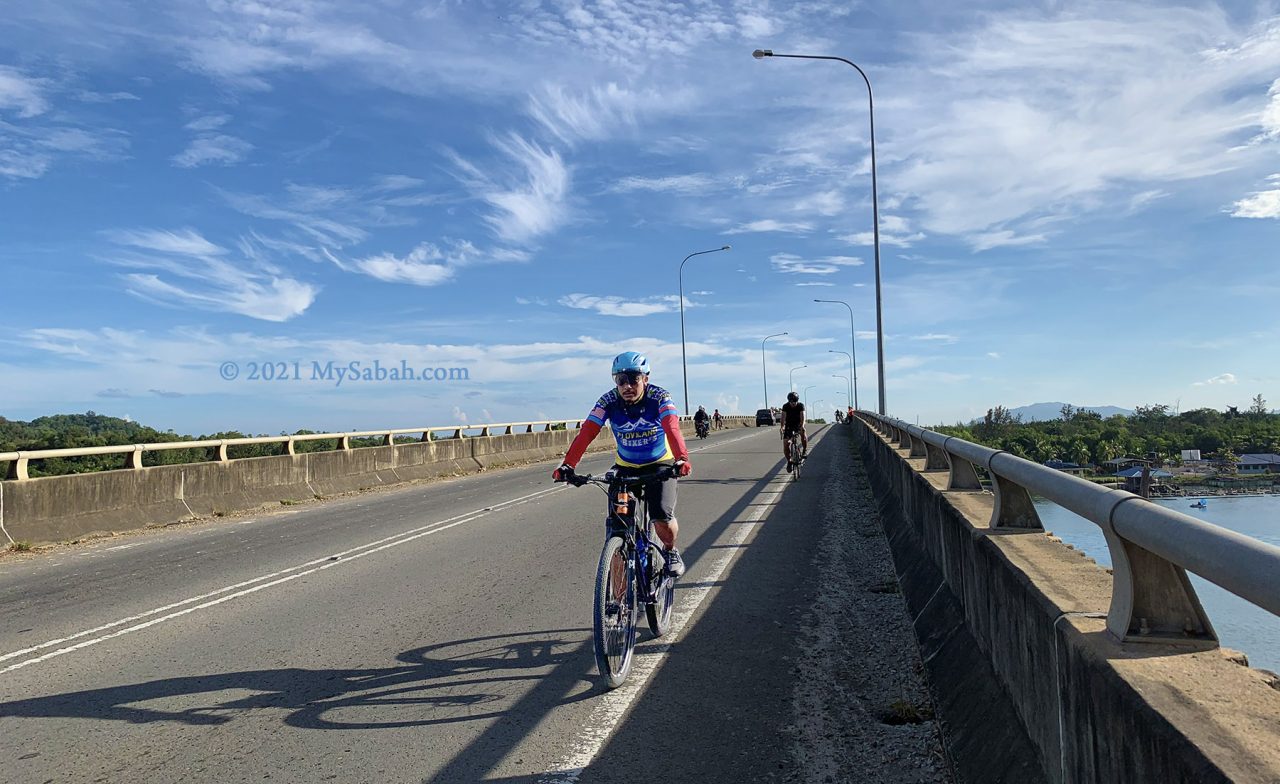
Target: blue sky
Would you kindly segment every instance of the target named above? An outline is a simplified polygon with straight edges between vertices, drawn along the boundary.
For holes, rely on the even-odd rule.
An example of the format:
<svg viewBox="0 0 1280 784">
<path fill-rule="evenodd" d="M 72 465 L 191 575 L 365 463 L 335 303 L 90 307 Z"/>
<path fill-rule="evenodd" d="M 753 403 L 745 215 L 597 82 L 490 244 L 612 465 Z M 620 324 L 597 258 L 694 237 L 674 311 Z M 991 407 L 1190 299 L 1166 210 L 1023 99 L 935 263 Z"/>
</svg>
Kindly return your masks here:
<svg viewBox="0 0 1280 784">
<path fill-rule="evenodd" d="M 1280 403 L 1280 265 L 1280 13 L 1274 3 L 826 3 L 595 1 L 168 2 L 161 4 L 9 0 L 0 23 L 0 415 L 15 419 L 90 409 L 184 432 L 380 428 L 583 415 L 609 384 L 608 359 L 623 349 L 643 350 L 682 406 L 677 268 L 686 254 L 731 243 L 733 250 L 693 258 L 684 273 L 690 403 L 740 412 L 762 405 L 761 338 L 787 330 L 767 343 L 770 398 L 778 402 L 791 372 L 814 408 L 842 405 L 850 337 L 847 310 L 812 299 L 847 300 L 855 310 L 860 404 L 874 409 L 877 392 L 870 170 L 866 90 L 856 72 L 841 63 L 751 59 L 752 49 L 849 57 L 865 69 L 875 89 L 888 413 L 929 424 L 971 418 L 991 406 L 1062 400 L 1084 405 L 1246 406 L 1256 393 Z M 401 364 L 467 368 L 471 380 L 442 383 L 309 381 L 311 362 Z M 251 363 L 298 362 L 306 381 L 255 381 L 243 378 Z M 243 371 L 233 382 L 218 375 L 229 360 Z"/>
</svg>

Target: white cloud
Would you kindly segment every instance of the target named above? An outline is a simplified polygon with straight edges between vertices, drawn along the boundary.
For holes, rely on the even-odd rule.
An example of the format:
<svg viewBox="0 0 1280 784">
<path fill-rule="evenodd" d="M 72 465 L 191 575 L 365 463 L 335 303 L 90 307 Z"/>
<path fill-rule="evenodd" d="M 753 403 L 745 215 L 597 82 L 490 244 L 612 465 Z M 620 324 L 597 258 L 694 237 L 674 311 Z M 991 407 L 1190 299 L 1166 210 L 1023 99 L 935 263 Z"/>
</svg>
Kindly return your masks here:
<svg viewBox="0 0 1280 784">
<path fill-rule="evenodd" d="M 882 215 L 880 219 L 880 245 L 907 247 L 925 238 L 925 233 L 912 230 L 909 222 L 906 218 L 895 215 Z M 868 231 L 839 235 L 838 239 L 855 245 L 866 246 L 873 246 L 875 241 L 874 229 Z"/>
<path fill-rule="evenodd" d="M 1235 375 L 1231 373 L 1224 373 L 1203 381 L 1193 382 L 1192 386 L 1223 385 L 1233 385 L 1237 383 L 1237 379 Z"/>
<path fill-rule="evenodd" d="M 835 284 L 828 282 L 799 282 L 794 284 L 795 286 L 810 287 L 814 286 L 823 287 L 831 287 L 835 285 Z"/>
<path fill-rule="evenodd" d="M 209 164 L 229 165 L 243 160 L 253 148 L 253 145 L 237 137 L 223 134 L 203 135 L 193 139 L 186 149 L 171 159 L 175 165 L 184 168 L 192 168 Z"/>
<path fill-rule="evenodd" d="M 1280 219 L 1280 189 L 1256 192 L 1245 198 L 1235 202 L 1234 208 L 1230 214 L 1234 217 L 1245 218 L 1271 218 Z"/>
<path fill-rule="evenodd" d="M 624 193 L 638 191 L 669 192 L 685 194 L 703 193 L 718 186 L 715 179 L 705 174 L 689 174 L 660 177 L 650 177 L 630 176 L 622 178 L 608 189 L 613 192 Z"/>
<path fill-rule="evenodd" d="M 577 309 L 593 310 L 601 315 L 624 317 L 640 317 L 659 313 L 674 312 L 679 309 L 680 301 L 679 296 L 663 296 L 651 297 L 639 300 L 630 300 L 617 296 L 597 296 L 575 293 L 561 297 L 559 301 L 562 305 Z M 690 307 L 692 303 L 686 302 L 686 307 Z"/>
<path fill-rule="evenodd" d="M 1047 242 L 1047 236 L 1043 234 L 1034 234 L 1023 236 L 1017 236 L 1012 230 L 1000 230 L 989 232 L 979 232 L 970 236 L 969 241 L 975 251 L 982 251 L 1000 247 L 1013 247 L 1037 244 Z"/>
<path fill-rule="evenodd" d="M 728 234 L 776 232 L 802 234 L 810 232 L 813 228 L 812 224 L 799 222 L 783 222 L 773 219 L 763 219 L 746 223 L 722 232 Z"/>
<path fill-rule="evenodd" d="M 838 272 L 842 267 L 859 266 L 863 265 L 863 261 L 855 257 L 839 256 L 829 256 L 808 260 L 790 253 L 774 254 L 770 259 L 773 268 L 779 272 L 789 274 L 807 274 L 828 275 Z"/>
<path fill-rule="evenodd" d="M 184 128 L 197 132 L 207 132 L 215 130 L 223 126 L 231 119 L 229 115 L 221 113 L 216 113 L 199 117 L 187 123 Z"/>
<path fill-rule="evenodd" d="M 987 352 L 986 356 L 995 359 L 1000 359 L 1001 355 L 997 352 Z"/>
<path fill-rule="evenodd" d="M 913 336 L 909 339 L 919 341 L 937 343 L 945 345 L 951 345 L 957 343 L 959 339 L 953 335 L 934 333 L 928 333 L 923 335 Z"/>
<path fill-rule="evenodd" d="M 490 205 L 491 211 L 483 217 L 498 237 L 509 242 L 527 243 L 558 228 L 568 217 L 567 200 L 571 183 L 570 170 L 555 150 L 546 149 L 511 132 L 504 136 L 491 139 L 493 146 L 520 169 L 523 176 L 506 176 L 502 184 L 475 165 L 454 153 L 449 153 L 458 170 L 457 177 L 473 194 Z"/>
<path fill-rule="evenodd" d="M 229 252 L 190 229 L 177 232 L 158 230 L 120 230 L 105 233 L 115 243 L 129 249 L 113 255 L 109 260 L 119 265 L 149 271 L 124 274 L 129 293 L 163 304 L 239 314 L 266 321 L 282 322 L 301 314 L 312 304 L 319 288 L 283 275 L 275 266 L 252 257 L 239 263 L 228 259 Z"/>
<path fill-rule="evenodd" d="M 686 88 L 659 91 L 654 89 L 635 91 L 609 81 L 602 85 L 594 85 L 578 92 L 560 84 L 547 84 L 530 97 L 527 110 L 530 116 L 564 143 L 571 145 L 581 141 L 598 141 L 606 138 L 619 129 L 633 128 L 639 116 L 652 118 L 681 112 L 689 106 L 692 93 Z"/>
<path fill-rule="evenodd" d="M 0 66 L 0 109 L 16 110 L 18 118 L 30 118 L 47 112 L 50 107 L 43 95 L 48 83 L 44 80 L 25 76 L 22 72 L 7 66 Z"/>
<path fill-rule="evenodd" d="M 973 236 L 975 247 L 993 247 L 992 240 L 1036 237 L 1035 221 L 1128 203 L 1154 187 L 1255 165 L 1265 157 L 1261 143 L 1242 149 L 1241 135 L 1253 133 L 1255 142 L 1274 139 L 1280 116 L 1275 74 L 1280 68 L 1280 27 L 1274 18 L 1256 24 L 1238 23 L 1217 6 L 1167 7 L 1157 16 L 1146 3 L 1093 3 L 1066 11 L 1059 6 L 988 15 L 981 26 L 967 33 L 919 36 L 915 47 L 929 58 L 920 66 L 889 73 L 886 89 L 909 98 L 885 108 L 884 127 L 902 129 L 888 144 L 895 188 L 911 195 L 926 231 Z M 905 120 L 928 116 L 935 121 L 914 124 Z M 1256 86 L 1263 80 L 1272 88 L 1267 96 Z"/>
<path fill-rule="evenodd" d="M 445 257 L 436 246 L 424 242 L 403 258 L 386 253 L 356 261 L 355 265 L 358 270 L 385 282 L 409 283 L 421 286 L 432 286 L 445 282 L 453 276 L 455 270 L 446 263 L 440 263 Z"/>
</svg>

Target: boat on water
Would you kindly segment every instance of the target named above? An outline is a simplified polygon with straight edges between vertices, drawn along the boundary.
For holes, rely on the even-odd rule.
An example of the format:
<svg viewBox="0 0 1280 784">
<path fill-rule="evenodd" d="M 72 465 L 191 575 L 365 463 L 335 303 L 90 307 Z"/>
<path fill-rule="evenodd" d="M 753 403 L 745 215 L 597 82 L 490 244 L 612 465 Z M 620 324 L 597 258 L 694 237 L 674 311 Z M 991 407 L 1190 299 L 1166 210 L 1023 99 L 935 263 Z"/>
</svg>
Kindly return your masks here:
<svg viewBox="0 0 1280 784">
<path fill-rule="evenodd" d="M 1205 500 L 1201 499 L 1195 503 L 1190 505 L 1190 508 L 1199 509 L 1207 509 L 1207 504 Z"/>
</svg>

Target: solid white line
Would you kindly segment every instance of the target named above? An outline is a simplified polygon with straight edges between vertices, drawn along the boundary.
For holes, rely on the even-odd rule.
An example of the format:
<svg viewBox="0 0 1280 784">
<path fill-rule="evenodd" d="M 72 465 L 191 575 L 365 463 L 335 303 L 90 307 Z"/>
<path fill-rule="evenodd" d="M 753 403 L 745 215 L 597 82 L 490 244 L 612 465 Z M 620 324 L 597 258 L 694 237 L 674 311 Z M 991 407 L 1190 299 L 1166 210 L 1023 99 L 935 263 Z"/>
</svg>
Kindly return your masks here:
<svg viewBox="0 0 1280 784">
<path fill-rule="evenodd" d="M 749 505 L 743 519 L 737 521 L 730 548 L 713 562 L 705 575 L 699 575 L 701 585 L 686 592 L 673 612 L 670 631 L 655 645 L 635 654 L 630 675 L 623 685 L 601 697 L 574 743 L 573 749 L 539 780 L 538 784 L 575 784 L 581 774 L 603 747 L 655 671 L 665 659 L 677 637 L 723 574 L 765 514 L 772 509 L 787 482 L 786 475 L 771 481 L 756 497 L 771 496 L 767 503 Z M 769 489 L 778 484 L 780 489 Z"/>
<path fill-rule="evenodd" d="M 233 591 L 231 594 L 133 626 L 0 669 L 0 675 L 77 650 L 184 615 L 195 610 L 213 606 L 222 602 L 290 581 L 298 577 L 426 536 L 538 497 L 562 490 L 562 485 L 494 504 L 490 511 L 476 510 L 402 532 L 334 554 L 205 593 L 60 638 L 1 655 L 0 661 L 9 660 L 127 624 Z"/>
</svg>

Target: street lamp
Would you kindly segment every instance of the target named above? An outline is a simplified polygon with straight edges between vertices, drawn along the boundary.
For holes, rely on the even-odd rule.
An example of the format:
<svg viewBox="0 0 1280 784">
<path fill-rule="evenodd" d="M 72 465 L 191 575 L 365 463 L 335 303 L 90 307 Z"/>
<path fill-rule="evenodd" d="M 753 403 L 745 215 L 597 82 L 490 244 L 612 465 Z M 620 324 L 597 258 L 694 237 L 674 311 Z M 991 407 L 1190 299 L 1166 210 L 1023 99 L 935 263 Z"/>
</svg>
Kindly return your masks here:
<svg viewBox="0 0 1280 784">
<path fill-rule="evenodd" d="M 876 285 L 876 304 L 878 367 L 879 399 L 878 414 L 885 415 L 885 395 L 883 331 L 881 284 L 880 244 L 879 233 L 877 175 L 874 129 L 874 103 L 871 85 L 868 78 L 861 68 L 850 60 L 841 57 L 806 55 L 776 54 L 771 50 L 756 49 L 753 53 L 754 58 L 778 57 L 795 59 L 832 60 L 842 62 L 854 68 L 863 78 L 868 90 L 870 127 L 871 170 L 873 203 L 873 229 Z"/>
<path fill-rule="evenodd" d="M 767 389 L 767 368 L 765 358 L 765 342 L 774 337 L 789 335 L 788 331 L 767 336 L 762 341 L 762 377 L 764 381 L 764 387 L 765 409 L 770 408 L 768 400 Z"/>
<path fill-rule="evenodd" d="M 804 388 L 802 395 L 804 399 L 806 414 L 810 413 L 807 400 L 807 394 L 808 390 L 813 388 L 818 385 L 811 385 Z"/>
<path fill-rule="evenodd" d="M 852 378 L 852 382 L 850 386 L 851 394 L 856 410 L 858 407 L 858 400 L 856 374 L 856 330 L 854 324 L 854 317 L 853 310 L 847 302 L 838 300 L 834 300 L 814 299 L 814 302 L 821 303 L 842 304 L 848 309 L 850 317 L 851 331 L 851 353 L 843 352 L 836 352 L 832 351 L 832 353 L 846 353 L 850 358 L 850 370 Z"/>
<path fill-rule="evenodd" d="M 731 250 L 731 245 L 725 245 L 719 248 L 692 253 L 685 257 L 678 269 L 682 350 L 682 370 L 686 416 L 690 412 L 687 378 L 687 370 L 685 346 L 685 327 L 684 318 L 682 274 L 684 264 L 691 258 L 695 256 L 710 253 Z"/>
<path fill-rule="evenodd" d="M 849 360 L 851 376 L 856 380 L 856 366 L 852 356 L 849 352 L 845 352 L 837 350 L 828 350 L 829 353 L 840 353 L 845 355 Z M 857 396 L 856 389 L 856 384 L 849 377 L 845 377 L 853 397 L 856 409 Z"/>
<path fill-rule="evenodd" d="M 790 391 L 794 391 L 794 382 L 793 377 L 794 371 L 798 369 L 807 368 L 807 364 L 805 364 L 791 369 L 789 376 L 789 387 Z"/>
</svg>

